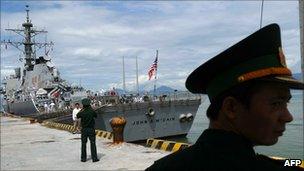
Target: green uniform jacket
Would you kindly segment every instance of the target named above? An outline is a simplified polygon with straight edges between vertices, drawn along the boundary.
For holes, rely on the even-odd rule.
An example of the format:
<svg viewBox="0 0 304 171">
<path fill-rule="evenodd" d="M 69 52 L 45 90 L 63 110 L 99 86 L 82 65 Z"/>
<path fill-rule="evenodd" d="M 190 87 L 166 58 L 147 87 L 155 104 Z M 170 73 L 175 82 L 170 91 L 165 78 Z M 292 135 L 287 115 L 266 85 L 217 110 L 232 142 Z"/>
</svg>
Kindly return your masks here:
<svg viewBox="0 0 304 171">
<path fill-rule="evenodd" d="M 147 171 L 154 170 L 180 170 L 207 171 L 268 171 L 291 170 L 303 170 L 298 167 L 284 167 L 284 161 L 274 160 L 266 156 L 258 155 L 254 152 L 252 144 L 244 138 L 234 133 L 221 130 L 207 129 L 203 133 L 200 137 L 195 144 L 185 149 L 171 154 L 163 158 L 156 161 L 153 165 L 146 169 Z"/>
<path fill-rule="evenodd" d="M 98 117 L 97 116 L 96 112 L 90 107 L 87 107 L 83 109 L 79 112 L 78 111 L 77 118 L 81 118 L 81 127 L 84 128 L 93 128 L 95 127 L 95 123 L 94 118 Z"/>
</svg>

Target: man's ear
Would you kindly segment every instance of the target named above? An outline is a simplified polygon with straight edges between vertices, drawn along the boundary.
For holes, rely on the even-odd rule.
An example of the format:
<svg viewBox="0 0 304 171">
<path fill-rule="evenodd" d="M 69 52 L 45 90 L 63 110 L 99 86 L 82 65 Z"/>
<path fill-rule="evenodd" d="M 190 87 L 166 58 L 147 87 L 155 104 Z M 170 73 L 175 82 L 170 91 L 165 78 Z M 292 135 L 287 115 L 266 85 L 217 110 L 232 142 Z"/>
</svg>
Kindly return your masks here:
<svg viewBox="0 0 304 171">
<path fill-rule="evenodd" d="M 238 113 L 239 113 L 240 105 L 241 105 L 239 101 L 233 97 L 229 96 L 227 97 L 223 100 L 222 107 L 221 109 L 224 115 L 225 115 L 230 119 L 234 119 L 236 118 Z"/>
</svg>

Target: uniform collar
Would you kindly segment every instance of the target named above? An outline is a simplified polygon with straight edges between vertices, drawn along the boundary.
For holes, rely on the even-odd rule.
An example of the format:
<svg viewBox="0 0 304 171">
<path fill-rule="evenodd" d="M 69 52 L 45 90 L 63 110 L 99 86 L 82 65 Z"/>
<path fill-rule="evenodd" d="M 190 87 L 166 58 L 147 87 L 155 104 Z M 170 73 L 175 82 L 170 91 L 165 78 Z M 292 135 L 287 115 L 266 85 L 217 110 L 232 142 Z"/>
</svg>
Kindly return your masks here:
<svg viewBox="0 0 304 171">
<path fill-rule="evenodd" d="M 234 132 L 217 129 L 206 129 L 199 138 L 196 143 L 197 144 L 207 144 L 211 146 L 216 148 L 221 151 L 225 151 L 229 152 L 229 151 L 237 153 L 239 152 L 243 154 L 245 153 L 249 155 L 255 155 L 255 152 L 254 152 L 252 143 L 247 139 L 246 138 L 235 133 Z"/>
</svg>

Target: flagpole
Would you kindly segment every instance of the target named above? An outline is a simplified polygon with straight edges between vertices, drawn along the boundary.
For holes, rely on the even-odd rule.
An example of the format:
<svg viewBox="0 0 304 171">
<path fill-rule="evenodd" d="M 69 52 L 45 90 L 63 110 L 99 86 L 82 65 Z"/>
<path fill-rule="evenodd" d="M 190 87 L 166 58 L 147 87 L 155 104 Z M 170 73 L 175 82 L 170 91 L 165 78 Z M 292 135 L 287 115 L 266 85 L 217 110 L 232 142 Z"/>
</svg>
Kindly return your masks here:
<svg viewBox="0 0 304 171">
<path fill-rule="evenodd" d="M 155 76 L 154 87 L 154 97 L 156 94 L 156 89 L 157 75 L 157 68 L 159 67 L 157 67 L 155 72 Z M 158 50 L 156 50 L 156 59 L 158 60 Z M 158 61 L 156 62 L 158 63 Z"/>
<path fill-rule="evenodd" d="M 138 74 L 138 58 L 136 55 L 136 86 L 137 92 L 139 95 L 139 87 Z"/>
<path fill-rule="evenodd" d="M 299 0 L 299 18 L 300 22 L 299 20 L 300 32 L 300 49 L 301 55 L 300 53 L 301 59 L 301 69 L 302 77 L 302 81 L 304 81 L 304 37 L 303 39 L 304 33 L 304 23 L 302 19 L 303 19 L 304 15 L 304 0 Z M 304 91 L 303 90 L 302 99 L 304 99 Z M 303 112 L 304 110 L 304 100 L 303 101 Z"/>
</svg>

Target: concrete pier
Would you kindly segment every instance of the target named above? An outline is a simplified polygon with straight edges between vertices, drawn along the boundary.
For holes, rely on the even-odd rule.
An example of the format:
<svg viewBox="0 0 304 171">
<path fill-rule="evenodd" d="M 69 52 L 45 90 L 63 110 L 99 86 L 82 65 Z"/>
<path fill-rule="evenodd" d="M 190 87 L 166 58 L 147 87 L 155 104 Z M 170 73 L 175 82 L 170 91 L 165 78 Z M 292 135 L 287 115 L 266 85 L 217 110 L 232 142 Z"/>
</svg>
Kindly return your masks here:
<svg viewBox="0 0 304 171">
<path fill-rule="evenodd" d="M 0 170 L 143 170 L 153 164 L 154 161 L 171 153 L 169 152 L 148 148 L 138 145 L 127 143 L 123 143 L 114 147 L 109 139 L 96 138 L 97 153 L 100 160 L 99 162 L 93 163 L 90 157 L 90 144 L 88 140 L 87 146 L 88 162 L 80 162 L 80 151 L 81 145 L 80 134 L 72 134 L 68 132 L 49 128 L 43 126 L 38 123 L 30 124 L 29 120 L 18 118 L 5 117 L 1 116 L 1 166 Z"/>
</svg>

